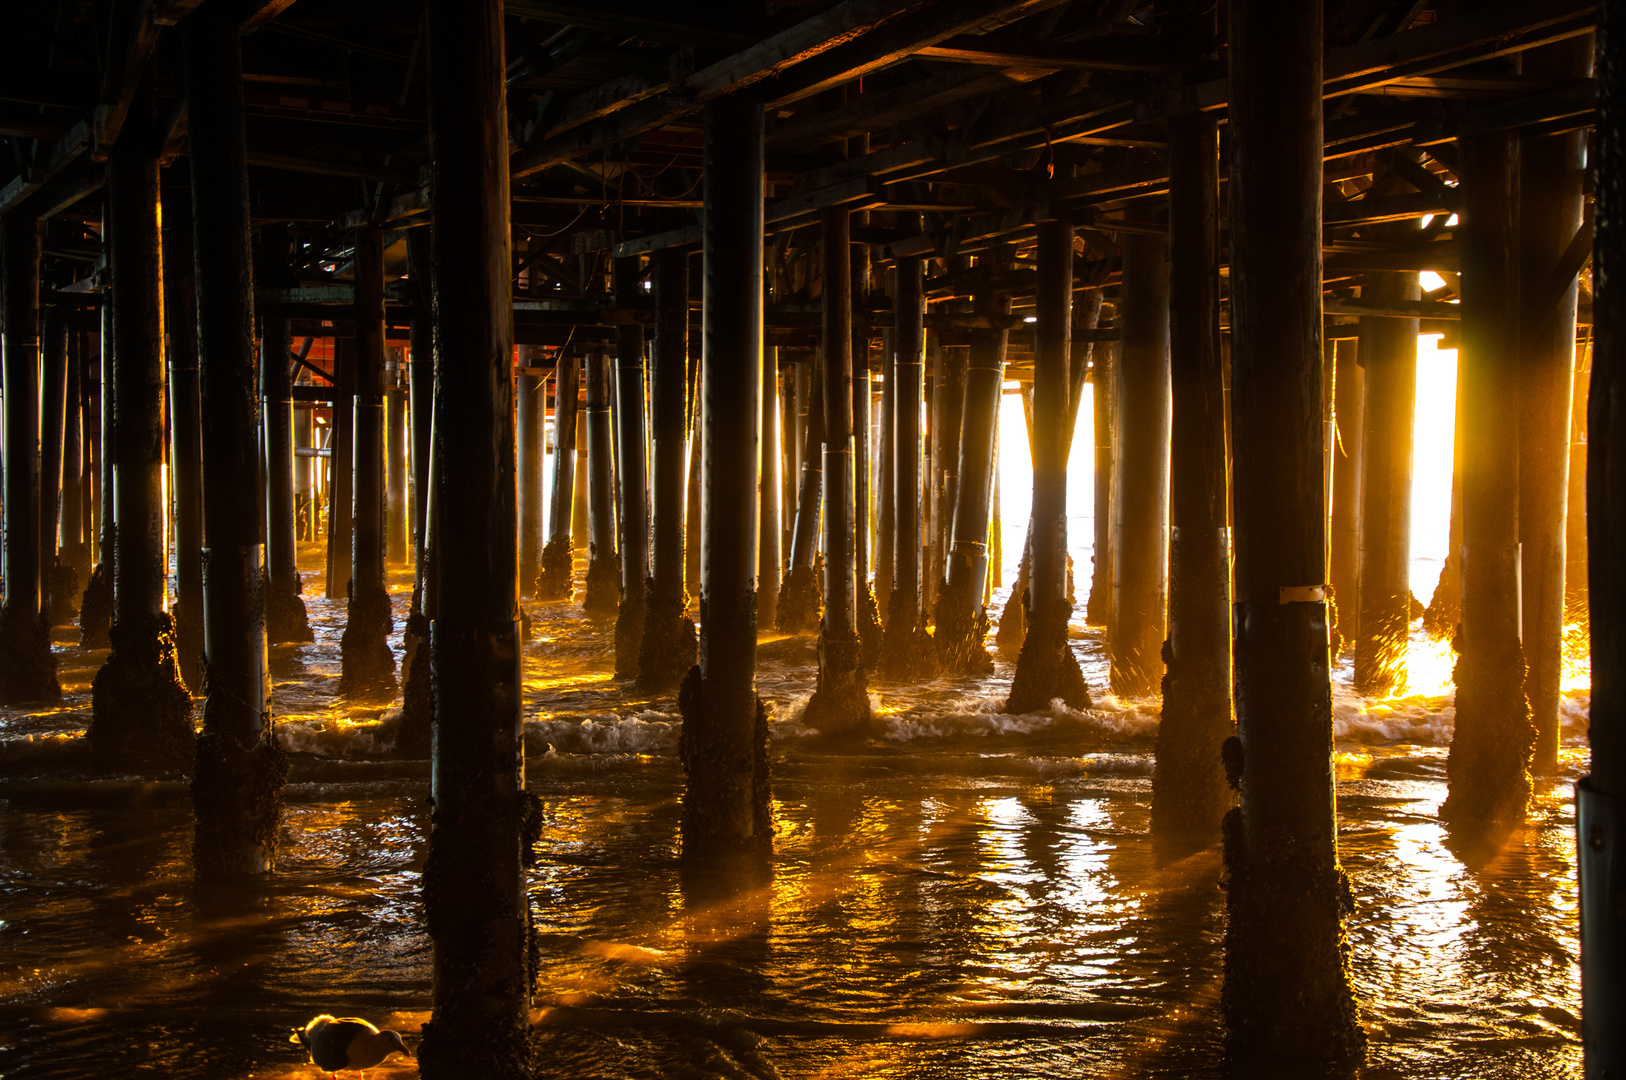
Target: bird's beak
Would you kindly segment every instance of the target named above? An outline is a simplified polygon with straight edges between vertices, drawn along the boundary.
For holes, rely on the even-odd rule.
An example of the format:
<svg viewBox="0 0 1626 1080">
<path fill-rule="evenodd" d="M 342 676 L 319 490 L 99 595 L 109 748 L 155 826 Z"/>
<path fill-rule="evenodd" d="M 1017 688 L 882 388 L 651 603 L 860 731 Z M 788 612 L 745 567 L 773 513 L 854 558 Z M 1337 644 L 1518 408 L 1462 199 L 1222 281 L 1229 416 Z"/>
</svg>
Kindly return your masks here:
<svg viewBox="0 0 1626 1080">
<path fill-rule="evenodd" d="M 294 1029 L 288 1040 L 289 1044 L 302 1044 L 300 1029 Z"/>
</svg>

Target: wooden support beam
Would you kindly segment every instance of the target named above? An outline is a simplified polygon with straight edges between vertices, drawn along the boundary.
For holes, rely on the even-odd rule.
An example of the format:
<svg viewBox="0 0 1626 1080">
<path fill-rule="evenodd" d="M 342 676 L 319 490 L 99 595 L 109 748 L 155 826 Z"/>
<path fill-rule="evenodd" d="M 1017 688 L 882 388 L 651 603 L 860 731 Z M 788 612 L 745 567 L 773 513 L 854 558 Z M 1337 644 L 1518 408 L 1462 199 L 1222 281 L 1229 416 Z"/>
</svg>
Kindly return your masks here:
<svg viewBox="0 0 1626 1080">
<path fill-rule="evenodd" d="M 993 66 L 1061 70 L 1087 70 L 1157 74 L 1184 73 L 1196 67 L 1187 54 L 1164 47 L 1149 47 L 1145 41 L 1110 37 L 1076 42 L 1064 42 L 993 35 L 956 35 L 918 50 L 915 55 L 932 59 Z"/>
</svg>

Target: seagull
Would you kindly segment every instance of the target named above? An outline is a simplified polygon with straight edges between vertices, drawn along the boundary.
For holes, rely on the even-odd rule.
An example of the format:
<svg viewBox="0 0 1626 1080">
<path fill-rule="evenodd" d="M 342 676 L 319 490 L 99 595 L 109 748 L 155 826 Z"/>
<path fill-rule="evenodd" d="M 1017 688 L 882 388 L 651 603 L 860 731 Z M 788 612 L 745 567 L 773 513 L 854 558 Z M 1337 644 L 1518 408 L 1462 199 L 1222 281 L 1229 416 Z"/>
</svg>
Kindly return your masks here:
<svg viewBox="0 0 1626 1080">
<path fill-rule="evenodd" d="M 335 1078 L 340 1070 L 362 1071 L 376 1066 L 391 1054 L 398 1052 L 411 1057 L 398 1031 L 379 1029 L 367 1021 L 359 1018 L 338 1018 L 324 1014 L 314 1018 L 303 1027 L 294 1029 L 288 1042 L 303 1045 L 309 1052 L 312 1062 Z"/>
</svg>

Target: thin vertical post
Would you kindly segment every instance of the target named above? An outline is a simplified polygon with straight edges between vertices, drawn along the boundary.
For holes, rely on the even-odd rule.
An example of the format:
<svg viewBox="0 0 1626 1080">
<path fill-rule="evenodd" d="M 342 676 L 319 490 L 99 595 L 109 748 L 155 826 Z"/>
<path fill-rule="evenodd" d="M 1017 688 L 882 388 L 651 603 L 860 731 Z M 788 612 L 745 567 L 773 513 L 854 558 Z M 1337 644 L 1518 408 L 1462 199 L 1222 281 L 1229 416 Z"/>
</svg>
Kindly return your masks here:
<svg viewBox="0 0 1626 1080">
<path fill-rule="evenodd" d="M 408 445 L 406 421 L 406 395 L 403 388 L 404 366 L 401 348 L 392 347 L 387 350 L 385 373 L 386 528 L 385 533 L 387 562 L 399 565 L 406 563 L 408 547 Z"/>
<path fill-rule="evenodd" d="M 83 383 L 88 334 L 81 330 L 72 332 L 66 367 L 61 525 L 62 562 L 73 583 L 73 593 L 62 598 L 68 607 L 70 619 L 77 610 L 79 593 L 89 572 L 89 547 L 86 533 L 89 520 L 86 514 L 86 448 L 84 436 L 84 406 Z"/>
<path fill-rule="evenodd" d="M 1334 428 L 1330 536 L 1329 579 L 1337 616 L 1337 628 L 1345 644 L 1352 644 L 1357 623 L 1359 490 L 1364 400 L 1364 373 L 1357 361 L 1357 339 L 1340 337 L 1334 343 Z"/>
<path fill-rule="evenodd" d="M 618 612 L 621 596 L 620 571 L 616 548 L 615 481 L 613 470 L 612 410 L 611 405 L 612 357 L 607 354 L 589 354 L 587 361 L 586 421 L 588 569 L 585 583 L 584 610 L 591 615 L 609 616 Z"/>
<path fill-rule="evenodd" d="M 545 377 L 522 369 L 515 376 L 518 451 L 517 478 L 519 497 L 519 569 L 522 595 L 531 593 L 539 580 L 543 545 L 542 482 L 544 449 Z M 517 349 L 516 366 L 527 370 L 533 365 L 532 347 L 521 345 Z"/>
<path fill-rule="evenodd" d="M 923 259 L 898 259 L 895 274 L 895 359 L 889 381 L 892 385 L 892 523 L 894 527 L 892 585 L 880 670 L 887 677 L 901 680 L 929 674 L 932 655 L 929 636 L 925 632 L 922 587 L 922 509 L 921 470 L 922 448 L 921 414 L 924 392 L 924 355 L 925 349 Z"/>
<path fill-rule="evenodd" d="M 171 197 L 164 219 L 164 252 L 166 360 L 168 395 L 170 486 L 176 554 L 176 601 L 174 609 L 177 654 L 184 681 L 202 697 L 202 659 L 204 651 L 204 522 L 202 464 L 202 426 L 193 209 L 184 195 Z"/>
<path fill-rule="evenodd" d="M 1077 709 L 1088 706 L 1091 698 L 1067 637 L 1073 606 L 1067 598 L 1067 468 L 1072 429 L 1070 353 L 1072 348 L 1073 298 L 1073 227 L 1069 220 L 1050 220 L 1039 224 L 1031 446 L 1033 469 L 1029 572 L 1026 605 L 1027 627 L 1005 712 L 1018 713 L 1046 710 L 1056 698 Z"/>
<path fill-rule="evenodd" d="M 1354 624 L 1354 687 L 1361 693 L 1377 696 L 1403 691 L 1406 683 L 1406 653 L 1410 622 L 1411 507 L 1418 320 L 1368 316 L 1361 320 L 1360 353 L 1364 370 L 1362 457 L 1359 476 L 1358 579 Z M 1369 274 L 1363 294 L 1377 304 L 1416 301 L 1421 298 L 1416 274 Z"/>
<path fill-rule="evenodd" d="M 653 287 L 656 309 L 650 381 L 652 440 L 652 563 L 647 612 L 639 659 L 638 688 L 644 692 L 659 692 L 675 688 L 693 665 L 697 648 L 696 631 L 685 612 L 684 565 L 686 414 L 688 339 L 688 254 L 682 250 L 664 249 L 653 254 Z"/>
<path fill-rule="evenodd" d="M 778 348 L 766 347 L 763 351 L 759 493 L 759 508 L 758 589 L 759 621 L 770 626 L 776 623 L 781 579 L 780 561 L 781 527 L 780 448 L 781 436 L 779 428 Z"/>
<path fill-rule="evenodd" d="M 1240 804 L 1224 822 L 1227 910 L 1222 1008 L 1232 1058 L 1270 1071 L 1354 1065 L 1365 1053 L 1350 981 L 1342 909 L 1348 891 L 1338 861 L 1334 789 L 1331 686 L 1325 581 L 1326 504 L 1323 489 L 1321 249 L 1323 11 L 1320 4 L 1282 5 L 1264 0 L 1236 0 L 1229 7 L 1231 91 L 1230 219 L 1235 600 L 1233 615 L 1238 728 L 1235 742 L 1227 741 L 1226 768 L 1240 790 Z"/>
<path fill-rule="evenodd" d="M 394 627 L 385 578 L 384 374 L 385 364 L 382 230 L 369 224 L 354 231 L 355 313 L 355 349 L 352 445 L 352 574 L 349 585 L 346 624 L 341 639 L 340 694 L 359 699 L 386 699 L 396 690 L 394 658 L 386 641 Z"/>
<path fill-rule="evenodd" d="M 98 421 L 92 439 L 96 469 L 94 480 L 96 500 L 96 562 L 82 599 L 80 613 L 81 645 L 90 649 L 108 646 L 112 617 L 116 546 L 115 539 L 116 525 L 113 512 L 112 461 L 115 445 L 113 302 L 104 294 L 98 339 L 97 385 Z M 113 228 L 111 200 L 104 200 L 102 231 L 104 255 L 111 263 Z"/>
<path fill-rule="evenodd" d="M 1119 696 L 1142 697 L 1157 693 L 1163 671 L 1162 646 L 1166 633 L 1170 417 L 1169 276 L 1167 240 L 1158 236 L 1128 235 L 1123 238 L 1124 280 L 1120 312 L 1121 348 L 1116 369 L 1115 420 L 1118 426 L 1113 499 L 1114 536 L 1112 541 L 1114 585 L 1109 643 L 1112 689 Z"/>
<path fill-rule="evenodd" d="M 424 877 L 424 902 L 433 951 L 433 1015 L 418 1053 L 423 1076 L 435 1080 L 475 1075 L 508 1080 L 529 1076 L 529 916 L 524 884 L 526 798 L 524 794 L 517 542 L 509 196 L 502 4 L 497 0 L 428 0 L 425 37 L 429 43 L 428 88 L 432 150 L 433 281 L 436 294 L 435 470 L 432 517 L 458 526 L 433 531 L 437 599 L 431 628 L 435 732 L 431 795 L 435 809 Z"/>
<path fill-rule="evenodd" d="M 803 633 L 818 626 L 822 604 L 822 587 L 817 572 L 817 534 L 819 526 L 823 467 L 822 445 L 825 435 L 823 395 L 812 391 L 813 376 L 820 363 L 798 363 L 795 376 L 799 396 L 808 402 L 807 418 L 797 425 L 802 429 L 801 464 L 788 569 L 782 588 L 777 615 L 777 629 L 789 633 Z"/>
<path fill-rule="evenodd" d="M 575 433 L 577 427 L 581 359 L 561 348 L 555 365 L 554 386 L 554 452 L 548 540 L 544 548 L 536 590 L 537 598 L 544 600 L 569 600 L 573 589 L 572 526 L 578 464 Z"/>
<path fill-rule="evenodd" d="M 1112 549 L 1115 515 L 1113 483 L 1116 470 L 1115 442 L 1117 429 L 1113 404 L 1116 391 L 1116 344 L 1102 343 L 1092 349 L 1089 379 L 1091 387 L 1093 434 L 1092 565 L 1090 585 L 1086 606 L 1086 620 L 1091 625 L 1110 627 L 1112 619 L 1114 564 Z"/>
<path fill-rule="evenodd" d="M 353 570 L 353 497 L 355 441 L 356 341 L 352 337 L 336 337 L 333 341 L 333 378 L 328 466 L 328 516 L 326 596 L 330 599 L 346 599 Z"/>
<path fill-rule="evenodd" d="M 61 693 L 41 591 L 39 431 L 39 274 L 41 239 L 37 218 L 16 210 L 0 219 L 0 343 L 3 347 L 5 468 L 4 473 L 4 607 L 0 611 L 0 704 L 59 700 Z"/>
<path fill-rule="evenodd" d="M 817 685 L 804 713 L 804 723 L 825 731 L 843 731 L 868 723 L 870 713 L 859 632 L 855 521 L 864 511 L 853 503 L 854 453 L 852 290 L 850 278 L 850 215 L 843 207 L 822 210 L 823 298 L 824 314 L 822 392 L 824 412 L 823 612 L 819 637 Z"/>
<path fill-rule="evenodd" d="M 619 498 L 617 545 L 620 556 L 621 583 L 615 635 L 616 674 L 621 678 L 636 678 L 647 610 L 647 583 L 649 575 L 649 517 L 646 466 L 644 330 L 641 325 L 633 324 L 616 327 L 615 409 L 617 494 Z M 640 299 L 640 257 L 634 256 L 612 260 L 612 290 L 616 304 L 630 307 Z"/>
<path fill-rule="evenodd" d="M 64 616 L 68 598 L 62 596 L 61 565 L 58 559 L 58 537 L 62 501 L 63 435 L 69 336 L 67 314 L 61 307 L 54 306 L 45 310 L 41 348 L 40 417 L 40 468 L 39 491 L 40 568 L 42 611 L 53 626 L 67 622 Z"/>
<path fill-rule="evenodd" d="M 314 641 L 303 599 L 297 565 L 295 485 L 294 476 L 296 468 L 310 469 L 310 464 L 295 461 L 293 429 L 295 421 L 290 364 L 290 336 L 288 319 L 267 314 L 261 317 L 259 387 L 266 475 L 265 507 L 266 575 L 265 617 L 268 642 L 275 643 Z M 268 277 L 285 280 L 288 274 L 289 238 L 285 228 L 268 227 L 261 232 L 261 260 Z M 301 422 L 309 424 L 308 411 Z"/>
</svg>

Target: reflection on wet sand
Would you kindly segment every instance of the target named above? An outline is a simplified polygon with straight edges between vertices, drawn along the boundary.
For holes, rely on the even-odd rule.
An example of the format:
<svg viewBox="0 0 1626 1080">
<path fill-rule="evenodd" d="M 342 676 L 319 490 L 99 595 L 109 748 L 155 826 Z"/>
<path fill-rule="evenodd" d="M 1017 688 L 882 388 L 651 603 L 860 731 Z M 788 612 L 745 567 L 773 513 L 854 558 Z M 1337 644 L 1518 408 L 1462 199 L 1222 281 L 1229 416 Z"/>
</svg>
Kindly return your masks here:
<svg viewBox="0 0 1626 1080">
<path fill-rule="evenodd" d="M 637 697 L 609 678 L 609 627 L 583 626 L 571 605 L 537 605 L 526 670 L 528 783 L 544 800 L 545 824 L 530 887 L 542 958 L 534 1011 L 542 1073 L 578 1077 L 1224 1076 L 1217 1027 L 1223 908 L 1217 847 L 1170 862 L 1147 836 L 1156 704 L 1100 697 L 1093 709 L 1014 717 L 998 713 L 1010 675 L 879 690 L 877 733 L 860 747 L 825 743 L 797 721 L 815 663 L 809 639 L 765 639 L 760 686 L 774 706 L 776 862 L 715 875 L 683 866 L 678 849 L 681 785 L 672 701 Z M 357 1015 L 412 1033 L 427 1019 L 430 954 L 419 901 L 427 768 L 382 759 L 393 739 L 394 710 L 350 711 L 336 694 L 341 605 L 312 600 L 316 644 L 273 650 L 278 709 L 296 761 L 278 876 L 256 896 L 199 896 L 189 880 L 190 821 L 183 789 L 132 806 L 129 788 L 112 788 L 104 805 L 0 781 L 0 1074 L 18 1078 L 93 1075 L 111 1059 L 178 1078 L 313 1076 L 286 1032 L 321 1011 Z M 1469 870 L 1447 849 L 1437 817 L 1452 715 L 1448 699 L 1424 694 L 1373 703 L 1339 695 L 1341 843 L 1355 898 L 1349 925 L 1358 990 L 1373 1046 L 1368 1076 L 1542 1077 L 1576 1075 L 1579 1064 L 1572 810 L 1564 777 L 1540 789 L 1530 823 L 1493 861 Z M 17 740 L 77 734 L 98 653 L 65 648 L 69 704 L 53 713 L 0 715 L 0 765 L 20 760 Z M 1099 642 L 1086 634 L 1074 640 L 1093 686 L 1106 681 Z M 414 1062 L 393 1058 L 369 1076 L 413 1076 Z M 1572 777 L 1585 756 L 1572 729 L 1565 764 Z M 1584 716 L 1584 691 L 1571 691 L 1567 712 Z"/>
</svg>

